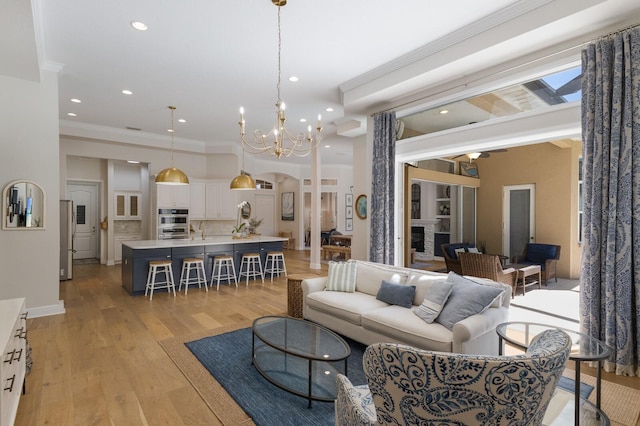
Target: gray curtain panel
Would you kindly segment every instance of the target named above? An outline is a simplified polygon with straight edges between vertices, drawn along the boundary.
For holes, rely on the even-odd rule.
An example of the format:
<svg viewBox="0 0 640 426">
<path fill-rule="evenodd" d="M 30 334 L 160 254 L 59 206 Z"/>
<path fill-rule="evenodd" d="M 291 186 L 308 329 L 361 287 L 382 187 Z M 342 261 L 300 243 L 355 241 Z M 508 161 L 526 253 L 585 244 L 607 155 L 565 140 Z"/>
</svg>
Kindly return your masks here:
<svg viewBox="0 0 640 426">
<path fill-rule="evenodd" d="M 395 112 L 377 113 L 374 117 L 374 131 L 372 177 L 372 182 L 369 212 L 371 230 L 370 261 L 393 265 L 394 257 L 394 189 L 395 139 Z"/>
<path fill-rule="evenodd" d="M 587 46 L 582 50 L 582 126 L 583 148 L 583 232 L 580 315 L 582 331 L 605 342 L 613 351 L 612 356 L 605 363 L 605 369 L 621 375 L 640 375 L 640 255 L 640 191 L 640 26 L 601 38 Z"/>
</svg>

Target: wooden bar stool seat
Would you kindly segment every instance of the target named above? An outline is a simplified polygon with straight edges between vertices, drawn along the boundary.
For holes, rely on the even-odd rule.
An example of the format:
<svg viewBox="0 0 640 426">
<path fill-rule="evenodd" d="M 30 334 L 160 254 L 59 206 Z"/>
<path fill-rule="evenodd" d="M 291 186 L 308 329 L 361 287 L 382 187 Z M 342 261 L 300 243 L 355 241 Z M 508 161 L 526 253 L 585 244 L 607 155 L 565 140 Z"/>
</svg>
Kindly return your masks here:
<svg viewBox="0 0 640 426">
<path fill-rule="evenodd" d="M 271 282 L 273 282 L 273 276 L 275 273 L 279 277 L 282 272 L 286 278 L 287 274 L 286 267 L 283 251 L 269 251 L 266 256 L 264 274 L 271 273 Z"/>
<path fill-rule="evenodd" d="M 206 291 L 208 292 L 204 262 L 203 258 L 185 258 L 182 263 L 182 267 L 180 281 L 178 290 L 181 290 L 183 284 L 185 287 L 185 295 L 187 295 L 189 285 L 193 285 L 197 284 L 200 289 L 203 283 Z M 192 272 L 195 272 L 195 276 L 192 276 Z"/>
<path fill-rule="evenodd" d="M 172 289 L 175 297 L 176 295 L 174 279 L 172 271 L 172 264 L 171 260 L 154 260 L 149 262 L 149 268 L 146 286 L 145 287 L 145 297 L 149 292 L 150 296 L 150 300 L 152 300 L 154 290 L 167 288 L 170 293 Z M 162 273 L 164 274 L 164 281 L 156 281 L 157 276 Z"/>
<path fill-rule="evenodd" d="M 260 277 L 264 285 L 264 275 L 261 262 L 260 255 L 259 253 L 245 253 L 242 255 L 239 276 L 240 281 L 244 275 L 246 278 L 246 286 L 248 286 L 248 282 L 250 278 L 253 279 Z"/>
<path fill-rule="evenodd" d="M 231 283 L 231 278 L 235 282 L 235 286 L 238 287 L 238 283 L 237 278 L 235 271 L 235 266 L 233 256 L 229 255 L 218 255 L 213 258 L 212 274 L 211 277 L 210 286 L 214 286 L 213 285 L 215 279 L 217 285 L 216 290 L 219 290 L 219 286 L 221 281 L 226 280 L 229 286 Z M 222 271 L 224 267 L 224 274 Z M 217 275 L 216 272 L 216 267 L 217 269 Z"/>
</svg>

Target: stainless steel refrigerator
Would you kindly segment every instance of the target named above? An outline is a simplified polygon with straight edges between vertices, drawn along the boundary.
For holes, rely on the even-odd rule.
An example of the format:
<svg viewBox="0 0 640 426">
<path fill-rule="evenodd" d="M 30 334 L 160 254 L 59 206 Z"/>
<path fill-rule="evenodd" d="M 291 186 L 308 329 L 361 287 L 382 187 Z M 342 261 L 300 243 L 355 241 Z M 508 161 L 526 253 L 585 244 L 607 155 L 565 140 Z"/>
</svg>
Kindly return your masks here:
<svg viewBox="0 0 640 426">
<path fill-rule="evenodd" d="M 73 201 L 69 200 L 60 200 L 60 280 L 68 280 L 72 279 L 73 255 L 73 238 L 74 220 Z"/>
</svg>

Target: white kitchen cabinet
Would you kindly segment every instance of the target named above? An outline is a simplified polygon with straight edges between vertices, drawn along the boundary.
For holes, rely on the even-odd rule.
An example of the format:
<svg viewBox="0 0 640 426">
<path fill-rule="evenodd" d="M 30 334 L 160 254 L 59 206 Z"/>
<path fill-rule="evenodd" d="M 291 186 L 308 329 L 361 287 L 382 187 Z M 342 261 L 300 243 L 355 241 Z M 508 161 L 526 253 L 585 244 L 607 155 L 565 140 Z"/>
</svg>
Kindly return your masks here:
<svg viewBox="0 0 640 426">
<path fill-rule="evenodd" d="M 236 193 L 230 189 L 230 180 L 209 180 L 205 185 L 205 210 L 206 218 L 212 220 L 236 220 L 237 202 Z"/>
<path fill-rule="evenodd" d="M 205 187 L 206 185 L 205 181 L 192 182 L 191 180 L 190 185 L 190 198 L 189 215 L 191 220 L 202 220 L 206 219 L 206 205 L 205 201 L 206 193 Z"/>
<path fill-rule="evenodd" d="M 114 240 L 114 262 L 122 262 L 122 246 L 124 242 L 131 241 L 137 241 L 142 239 L 142 236 L 139 234 L 122 234 L 118 235 L 115 235 Z"/>
<path fill-rule="evenodd" d="M 190 205 L 190 185 L 168 185 L 156 184 L 157 208 L 184 208 L 188 209 Z"/>
<path fill-rule="evenodd" d="M 114 202 L 114 218 L 117 220 L 137 220 L 141 219 L 141 213 L 140 208 L 141 202 L 141 193 L 137 192 L 115 191 L 114 194 L 115 201 Z"/>
<path fill-rule="evenodd" d="M 19 299 L 0 300 L 0 348 L 2 348 L 2 363 L 0 363 L 0 426 L 9 426 L 14 424 L 26 371 L 26 324 L 25 301 L 24 297 Z"/>
</svg>

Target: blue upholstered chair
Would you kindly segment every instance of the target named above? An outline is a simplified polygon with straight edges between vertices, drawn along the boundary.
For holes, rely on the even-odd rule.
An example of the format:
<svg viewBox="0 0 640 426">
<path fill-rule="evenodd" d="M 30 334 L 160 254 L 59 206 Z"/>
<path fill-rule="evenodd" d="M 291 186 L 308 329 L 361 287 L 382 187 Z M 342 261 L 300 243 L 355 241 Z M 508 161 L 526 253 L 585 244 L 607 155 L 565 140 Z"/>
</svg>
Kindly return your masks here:
<svg viewBox="0 0 640 426">
<path fill-rule="evenodd" d="M 445 353 L 422 350 L 399 344 L 379 343 L 370 346 L 366 349 L 363 359 L 363 366 L 368 385 L 354 387 L 345 375 L 337 375 L 338 391 L 335 408 L 335 422 L 337 426 L 407 424 L 493 425 L 498 424 L 521 425 L 540 425 L 569 356 L 571 339 L 563 330 L 550 329 L 536 336 L 525 354 L 514 356 L 487 356 Z"/>
<path fill-rule="evenodd" d="M 519 265 L 539 265 L 541 268 L 542 281 L 546 285 L 548 279 L 554 278 L 557 283 L 556 267 L 560 256 L 561 246 L 557 245 L 537 243 L 527 243 L 522 256 L 516 256 L 513 262 Z"/>
</svg>

